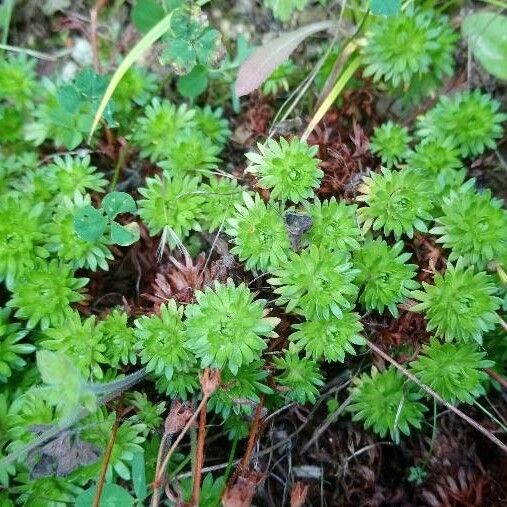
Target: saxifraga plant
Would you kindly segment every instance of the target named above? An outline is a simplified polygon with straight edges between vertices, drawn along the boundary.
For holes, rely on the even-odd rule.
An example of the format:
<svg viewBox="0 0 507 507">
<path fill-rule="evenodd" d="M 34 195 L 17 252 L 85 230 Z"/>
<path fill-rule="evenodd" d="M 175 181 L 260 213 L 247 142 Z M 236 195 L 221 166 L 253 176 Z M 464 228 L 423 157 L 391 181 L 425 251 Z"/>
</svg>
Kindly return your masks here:
<svg viewBox="0 0 507 507">
<path fill-rule="evenodd" d="M 262 352 L 267 346 L 266 338 L 276 337 L 274 330 L 279 321 L 278 317 L 268 317 L 269 312 L 265 307 L 265 300 L 256 299 L 245 284 L 236 286 L 229 280 L 227 284 L 215 283 L 213 287 L 207 287 L 204 292 L 199 291 L 195 293 L 196 303 L 186 307 L 186 322 L 188 339 L 185 345 L 201 360 L 201 367 L 228 368 L 234 376 L 242 365 L 247 365 L 254 361 L 259 359 Z"/>
<path fill-rule="evenodd" d="M 264 203 L 257 193 L 253 198 L 246 191 L 243 195 L 244 204 L 240 205 L 236 204 L 236 212 L 233 217 L 228 220 L 228 226 L 225 232 L 230 236 L 235 246 L 231 249 L 232 253 L 237 255 L 241 261 L 245 261 L 247 269 L 255 268 L 265 271 L 275 268 L 286 260 L 291 248 L 290 241 L 284 221 L 281 207 L 275 203 Z"/>
<path fill-rule="evenodd" d="M 475 180 L 470 180 L 444 198 L 441 205 L 442 211 L 442 216 L 436 218 L 436 226 L 429 231 L 438 236 L 437 242 L 450 250 L 449 260 L 454 261 L 461 257 L 465 263 L 475 265 L 483 269 L 491 260 L 498 260 L 507 249 L 507 211 L 503 206 L 501 199 L 493 198 L 490 190 L 478 191 L 474 188 Z"/>
<path fill-rule="evenodd" d="M 297 138 L 293 138 L 289 141 L 282 137 L 278 142 L 272 139 L 268 139 L 265 144 L 257 144 L 259 153 L 250 152 L 245 155 L 251 163 L 247 170 L 259 176 L 259 185 L 271 190 L 271 198 L 297 203 L 312 196 L 315 188 L 319 186 L 323 173 L 319 168 L 319 161 L 316 157 L 318 146 L 311 146 Z"/>
<path fill-rule="evenodd" d="M 495 149 L 497 140 L 503 135 L 503 129 L 501 125 L 507 119 L 507 115 L 499 112 L 500 103 L 492 98 L 489 94 L 483 94 L 479 90 L 459 92 L 450 97 L 442 96 L 436 106 L 418 120 L 417 135 L 421 138 L 429 138 L 436 137 L 441 138 L 452 137 L 463 157 L 471 157 L 481 155 L 486 148 Z"/>
<path fill-rule="evenodd" d="M 372 231 L 382 230 L 386 236 L 392 233 L 397 240 L 405 233 L 411 239 L 415 231 L 427 232 L 426 222 L 432 220 L 432 203 L 426 182 L 413 171 L 407 170 L 393 171 L 382 167 L 381 173 L 373 173 L 363 178 L 363 182 L 358 189 L 363 194 L 357 197 L 357 201 L 365 203 L 365 206 L 359 208 L 357 212 L 358 219 L 362 225 L 363 231 L 374 230 Z"/>
<path fill-rule="evenodd" d="M 26 321 L 26 326 L 31 329 L 38 325 L 44 330 L 51 326 L 55 327 L 62 326 L 66 320 L 71 309 L 70 304 L 82 301 L 84 297 L 81 290 L 88 282 L 88 278 L 75 278 L 71 267 L 54 259 L 47 262 L 41 260 L 36 263 L 32 269 L 26 271 L 15 283 L 12 288 L 12 296 L 7 305 L 16 309 L 15 316 Z"/>
<path fill-rule="evenodd" d="M 444 16 L 439 16 L 429 9 L 425 11 L 410 7 L 394 16 L 380 17 L 371 25 L 363 51 L 365 66 L 364 75 L 368 77 L 372 76 L 375 82 L 382 81 L 393 90 L 406 90 L 417 98 L 426 95 L 437 87 L 444 77 L 453 74 L 453 53 L 457 39 Z"/>
<path fill-rule="evenodd" d="M 484 272 L 476 272 L 473 266 L 466 267 L 461 257 L 454 265 L 448 262 L 446 271 L 442 274 L 437 273 L 434 278 L 434 284 L 423 283 L 424 291 L 418 290 L 412 292 L 412 297 L 421 302 L 410 308 L 412 312 L 424 312 L 427 322 L 427 329 L 434 332 L 437 337 L 441 337 L 448 341 L 454 340 L 464 342 L 474 340 L 481 345 L 483 334 L 493 329 L 498 322 L 498 316 L 496 312 L 500 307 L 502 300 L 495 295 L 497 288 L 492 277 Z"/>
<path fill-rule="evenodd" d="M 389 121 L 376 128 L 370 141 L 370 150 L 379 157 L 384 165 L 390 168 L 396 165 L 406 157 L 408 151 L 409 143 L 411 139 L 406 128 L 391 121 Z"/>
<path fill-rule="evenodd" d="M 137 339 L 136 349 L 139 353 L 142 363 L 146 365 L 147 372 L 152 372 L 158 376 L 165 375 L 170 381 L 174 373 L 184 368 L 191 359 L 191 354 L 186 343 L 185 325 L 182 320 L 183 314 L 183 306 L 177 307 L 175 300 L 170 300 L 167 305 L 161 305 L 159 315 L 143 316 L 135 321 L 135 335 Z"/>
<path fill-rule="evenodd" d="M 484 369 L 494 366 L 494 362 L 485 359 L 486 353 L 479 350 L 475 344 L 463 343 L 456 344 L 450 343 L 440 343 L 436 338 L 432 338 L 429 344 L 424 345 L 422 352 L 417 359 L 411 363 L 411 369 L 420 380 L 434 390 L 447 401 L 451 403 L 464 402 L 472 404 L 474 399 L 486 393 L 484 386 L 488 376 Z"/>
<path fill-rule="evenodd" d="M 200 221 L 204 199 L 199 189 L 199 178 L 187 176 L 181 177 L 173 177 L 164 171 L 161 176 L 157 175 L 146 179 L 146 187 L 139 188 L 139 192 L 143 198 L 138 201 L 139 215 L 147 226 L 152 237 L 166 229 L 166 241 L 172 249 L 180 243 L 193 230 L 201 230 Z"/>
<path fill-rule="evenodd" d="M 409 435 L 411 427 L 420 429 L 426 407 L 419 401 L 423 396 L 415 384 L 406 380 L 393 366 L 382 372 L 380 372 L 373 366 L 370 374 L 364 373 L 360 376 L 354 378 L 354 385 L 351 390 L 352 400 L 348 408 L 353 414 L 353 421 L 364 421 L 365 428 L 370 428 L 382 437 L 389 433 L 393 441 L 399 442 L 400 434 Z"/>
<path fill-rule="evenodd" d="M 415 279 L 417 268 L 416 264 L 408 264 L 411 254 L 403 252 L 404 243 L 400 241 L 391 246 L 384 240 L 379 238 L 365 242 L 362 248 L 354 253 L 354 266 L 360 271 L 355 282 L 362 288 L 359 299 L 365 306 L 367 311 L 375 310 L 382 314 L 386 306 L 394 317 L 398 316 L 397 304 L 401 303 L 410 296 L 410 291 L 418 288 L 419 284 Z"/>
<path fill-rule="evenodd" d="M 343 318 L 343 312 L 352 308 L 358 293 L 358 288 L 355 281 L 359 271 L 352 267 L 352 263 L 348 255 L 342 252 L 330 252 L 312 244 L 308 249 L 303 250 L 300 254 L 293 252 L 288 261 L 279 268 L 273 270 L 273 277 L 267 281 L 276 287 L 274 291 L 278 296 L 277 305 L 286 305 L 287 312 L 295 311 L 303 315 L 308 319 L 319 318 L 327 319 L 333 316 Z"/>
</svg>

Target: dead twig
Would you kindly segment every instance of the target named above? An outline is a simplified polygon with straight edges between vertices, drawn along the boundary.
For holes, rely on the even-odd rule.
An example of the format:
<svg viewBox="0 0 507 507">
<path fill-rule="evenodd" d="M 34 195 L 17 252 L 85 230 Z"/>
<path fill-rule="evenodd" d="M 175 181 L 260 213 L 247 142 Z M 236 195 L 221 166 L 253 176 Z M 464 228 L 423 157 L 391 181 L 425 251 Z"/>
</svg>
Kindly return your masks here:
<svg viewBox="0 0 507 507">
<path fill-rule="evenodd" d="M 90 42 L 92 50 L 92 54 L 93 62 L 94 69 L 97 74 L 101 73 L 101 67 L 98 50 L 97 29 L 97 20 L 100 10 L 104 7 L 108 0 L 97 0 L 90 12 Z"/>
<path fill-rule="evenodd" d="M 204 461 L 204 454 L 206 430 L 206 420 L 207 404 L 204 405 L 200 412 L 198 436 L 196 454 L 193 484 L 192 495 L 190 504 L 197 507 L 199 504 L 201 485 L 202 472 Z"/>
</svg>

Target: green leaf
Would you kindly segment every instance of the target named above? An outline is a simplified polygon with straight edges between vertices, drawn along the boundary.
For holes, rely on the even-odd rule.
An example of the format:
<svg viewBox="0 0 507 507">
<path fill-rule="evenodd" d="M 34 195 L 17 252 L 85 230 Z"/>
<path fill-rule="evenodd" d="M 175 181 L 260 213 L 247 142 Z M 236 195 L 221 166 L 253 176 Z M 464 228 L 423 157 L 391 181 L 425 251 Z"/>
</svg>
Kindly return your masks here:
<svg viewBox="0 0 507 507">
<path fill-rule="evenodd" d="M 177 89 L 182 96 L 190 98 L 195 98 L 204 92 L 208 85 L 208 81 L 206 68 L 201 65 L 196 65 L 188 74 L 179 77 L 177 83 Z"/>
<path fill-rule="evenodd" d="M 161 60 L 163 63 L 172 65 L 175 73 L 180 75 L 188 73 L 195 65 L 197 60 L 197 54 L 195 49 L 190 41 L 182 38 L 172 38 L 168 40 L 168 45 L 161 56 Z"/>
<path fill-rule="evenodd" d="M 464 36 L 468 38 L 469 46 L 474 56 L 487 71 L 494 76 L 500 79 L 507 80 L 507 17 L 498 13 L 487 11 L 484 11 L 466 16 L 462 24 L 462 32 Z"/>
<path fill-rule="evenodd" d="M 78 236 L 87 241 L 93 242 L 101 238 L 107 227 L 107 219 L 101 212 L 90 205 L 87 205 L 79 209 L 75 214 L 73 222 L 75 230 Z"/>
<path fill-rule="evenodd" d="M 106 483 L 103 488 L 100 501 L 100 507 L 133 507 L 135 499 L 123 488 L 115 484 L 110 483 Z M 96 493 L 96 486 L 92 486 L 79 495 L 76 499 L 75 503 L 75 507 L 91 507 Z"/>
<path fill-rule="evenodd" d="M 36 352 L 36 363 L 43 382 L 51 385 L 67 383 L 70 379 L 80 379 L 80 374 L 69 357 L 62 353 L 54 352 L 42 349 Z"/>
<path fill-rule="evenodd" d="M 122 246 L 127 246 L 132 244 L 139 240 L 140 235 L 138 223 L 134 222 L 126 225 L 121 225 L 116 222 L 111 222 L 111 239 L 112 243 Z"/>
<path fill-rule="evenodd" d="M 154 0 L 138 0 L 135 5 L 132 11 L 132 22 L 139 31 L 146 34 L 165 14 L 164 9 Z"/>
<path fill-rule="evenodd" d="M 216 29 L 210 28 L 205 31 L 198 39 L 195 44 L 195 49 L 199 63 L 212 67 L 215 67 L 220 61 L 223 54 L 222 47 L 222 41 L 220 32 Z"/>
<path fill-rule="evenodd" d="M 373 15 L 393 16 L 397 15 L 401 9 L 401 0 L 370 0 L 370 9 Z"/>
<path fill-rule="evenodd" d="M 135 452 L 133 456 L 132 463 L 132 479 L 135 493 L 138 500 L 144 500 L 148 495 L 147 485 L 146 481 L 145 458 L 144 452 Z"/>
<path fill-rule="evenodd" d="M 118 214 L 123 213 L 131 213 L 135 212 L 137 208 L 135 201 L 132 196 L 127 193 L 123 192 L 111 192 L 104 197 L 102 203 L 102 209 L 110 219 L 114 219 Z"/>
</svg>

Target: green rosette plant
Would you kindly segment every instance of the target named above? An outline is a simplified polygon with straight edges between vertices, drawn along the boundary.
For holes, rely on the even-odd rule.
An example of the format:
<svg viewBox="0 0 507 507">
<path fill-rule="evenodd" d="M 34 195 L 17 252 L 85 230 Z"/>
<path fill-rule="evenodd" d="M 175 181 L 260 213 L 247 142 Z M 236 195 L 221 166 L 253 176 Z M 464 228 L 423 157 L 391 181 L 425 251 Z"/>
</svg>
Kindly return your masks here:
<svg viewBox="0 0 507 507">
<path fill-rule="evenodd" d="M 353 414 L 353 421 L 363 421 L 365 428 L 370 428 L 382 438 L 389 434 L 394 442 L 400 442 L 400 432 L 405 435 L 410 435 L 411 427 L 420 429 L 426 407 L 419 400 L 423 397 L 416 385 L 408 381 L 393 366 L 382 372 L 380 372 L 373 366 L 370 374 L 366 373 L 354 378 L 354 384 L 351 390 L 352 401 L 348 408 Z"/>
<path fill-rule="evenodd" d="M 343 362 L 347 354 L 356 355 L 356 350 L 353 345 L 365 345 L 365 340 L 360 334 L 363 329 L 358 313 L 348 312 L 344 312 L 342 318 L 339 319 L 334 316 L 328 319 L 318 318 L 299 323 L 292 326 L 296 331 L 289 336 L 289 340 L 294 343 L 295 347 L 299 350 L 304 350 L 307 356 L 315 360 L 324 359 L 329 362 Z"/>
<path fill-rule="evenodd" d="M 12 297 L 6 305 L 15 309 L 15 316 L 26 321 L 27 328 L 31 329 L 38 325 L 43 331 L 51 326 L 56 327 L 62 326 L 67 319 L 71 308 L 70 304 L 82 301 L 84 296 L 81 290 L 88 282 L 88 278 L 75 278 L 73 268 L 52 258 L 50 262 L 38 261 L 31 270 L 27 270 L 15 283 L 12 288 Z"/>
<path fill-rule="evenodd" d="M 379 17 L 370 27 L 363 50 L 365 67 L 364 76 L 373 78 L 374 82 L 382 81 L 392 90 L 406 91 L 418 99 L 434 90 L 441 82 L 443 78 L 452 74 L 454 65 L 453 56 L 457 38 L 449 25 L 446 17 L 437 15 L 435 11 L 409 8 L 393 16 Z"/>
<path fill-rule="evenodd" d="M 185 367 L 191 360 L 191 353 L 186 343 L 187 337 L 183 320 L 183 307 L 178 307 L 173 299 L 166 304 L 161 305 L 159 315 L 143 316 L 135 320 L 136 351 L 138 351 L 141 361 L 145 365 L 147 372 L 151 372 L 157 376 L 164 376 L 170 381 L 174 374 Z"/>
<path fill-rule="evenodd" d="M 164 170 L 161 176 L 157 175 L 146 179 L 146 186 L 139 188 L 139 192 L 143 198 L 138 201 L 139 215 L 149 229 L 150 235 L 154 236 L 163 231 L 167 242 L 171 248 L 175 247 L 194 230 L 201 230 L 200 221 L 202 214 L 202 206 L 204 198 L 200 190 L 198 178 L 189 176 L 179 177 L 173 177 Z"/>
<path fill-rule="evenodd" d="M 314 244 L 329 250 L 337 250 L 341 251 L 346 250 L 352 251 L 360 249 L 361 235 L 356 216 L 357 206 L 353 205 L 348 205 L 341 201 L 339 202 L 333 197 L 326 201 L 316 200 L 310 203 L 306 202 L 304 206 L 306 212 L 310 217 L 312 221 L 310 229 L 305 233 L 304 237 L 309 244 Z"/>
<path fill-rule="evenodd" d="M 283 202 L 287 201 L 298 203 L 312 196 L 315 188 L 319 186 L 323 173 L 319 168 L 319 161 L 316 157 L 318 146 L 310 146 L 304 141 L 293 137 L 289 142 L 284 138 L 280 138 L 279 142 L 269 138 L 264 144 L 257 143 L 257 147 L 260 153 L 250 152 L 245 155 L 250 162 L 248 171 L 258 176 L 260 186 L 271 190 L 271 199 L 277 199 Z"/>
<path fill-rule="evenodd" d="M 404 302 L 410 295 L 411 291 L 419 288 L 419 283 L 414 279 L 417 273 L 417 265 L 407 263 L 412 254 L 403 252 L 404 243 L 400 241 L 391 246 L 384 240 L 380 238 L 376 238 L 365 243 L 361 249 L 354 252 L 354 265 L 359 271 L 356 282 L 362 289 L 360 293 L 359 300 L 364 304 L 367 311 L 378 311 L 381 315 L 386 307 L 395 318 L 399 315 L 397 304 Z"/>
<path fill-rule="evenodd" d="M 436 338 L 432 338 L 429 344 L 423 346 L 422 352 L 417 359 L 410 364 L 412 370 L 421 381 L 430 387 L 446 400 L 451 403 L 463 402 L 472 404 L 477 397 L 486 394 L 484 386 L 488 379 L 488 375 L 483 369 L 493 367 L 494 362 L 485 359 L 486 353 L 479 350 L 475 344 L 464 343 L 456 344 L 439 342 Z"/>
<path fill-rule="evenodd" d="M 159 161 L 164 159 L 172 148 L 179 134 L 186 129 L 191 129 L 195 127 L 194 117 L 195 111 L 187 108 L 185 104 L 177 107 L 167 100 L 160 100 L 155 97 L 145 109 L 145 115 L 138 119 L 133 129 L 132 139 L 132 143 L 141 148 L 141 156 L 148 157 L 153 161 Z"/>
<path fill-rule="evenodd" d="M 357 201 L 366 204 L 357 210 L 357 216 L 364 232 L 371 229 L 374 231 L 383 230 L 385 235 L 393 234 L 397 240 L 405 233 L 409 238 L 413 237 L 415 231 L 427 232 L 426 222 L 432 220 L 431 210 L 433 206 L 428 189 L 427 183 L 413 171 L 407 170 L 394 171 L 382 168 L 380 173 L 373 173 L 363 178 L 363 182 L 357 189 L 364 195 L 357 196 Z"/>
<path fill-rule="evenodd" d="M 436 106 L 418 120 L 417 135 L 421 138 L 430 138 L 435 137 L 442 138 L 451 137 L 458 148 L 462 157 L 475 157 L 481 155 L 487 148 L 496 149 L 497 140 L 502 137 L 503 133 L 502 123 L 507 120 L 507 115 L 499 112 L 500 103 L 487 94 L 482 93 L 478 90 L 459 92 L 452 96 L 442 96 Z"/>
<path fill-rule="evenodd" d="M 235 205 L 236 211 L 233 217 L 228 220 L 228 226 L 225 232 L 231 237 L 234 244 L 230 251 L 239 257 L 240 261 L 244 261 L 247 269 L 258 269 L 265 271 L 272 269 L 285 261 L 291 249 L 288 233 L 283 219 L 282 208 L 274 203 L 266 204 L 257 194 L 253 197 L 244 191 L 243 196 L 244 204 Z"/>
<path fill-rule="evenodd" d="M 448 341 L 455 340 L 460 342 L 475 341 L 482 345 L 482 335 L 493 329 L 499 320 L 496 311 L 500 308 L 502 301 L 499 297 L 495 296 L 498 290 L 492 277 L 484 272 L 476 272 L 472 266 L 467 267 L 461 258 L 454 264 L 448 263 L 446 271 L 442 274 L 437 273 L 434 278 L 434 284 L 423 283 L 424 291 L 419 290 L 412 292 L 412 297 L 421 302 L 411 307 L 411 311 L 425 313 L 428 330 Z"/>
<path fill-rule="evenodd" d="M 262 352 L 267 346 L 267 339 L 277 336 L 274 330 L 279 321 L 278 317 L 268 317 L 269 312 L 265 307 L 265 300 L 256 299 L 244 283 L 236 287 L 230 279 L 226 284 L 215 283 L 212 287 L 208 287 L 203 291 L 196 292 L 195 297 L 197 302 L 186 308 L 187 341 L 186 346 L 200 359 L 201 367 L 210 367 L 230 370 L 234 376 L 242 365 L 247 365 L 259 359 Z"/>
<path fill-rule="evenodd" d="M 314 404 L 319 394 L 319 388 L 324 385 L 324 378 L 320 371 L 317 362 L 309 358 L 301 358 L 296 350 L 287 350 L 283 356 L 273 358 L 273 365 L 278 372 L 275 377 L 275 381 L 279 386 L 279 390 L 283 395 L 287 402 L 293 401 L 303 405 L 309 402 Z"/>
<path fill-rule="evenodd" d="M 295 311 L 303 315 L 308 319 L 320 318 L 327 319 L 333 316 L 342 319 L 344 311 L 352 308 L 357 297 L 358 289 L 355 280 L 359 271 L 353 268 L 352 263 L 348 255 L 342 252 L 330 252 L 312 244 L 308 249 L 304 250 L 299 254 L 293 252 L 288 261 L 279 268 L 272 271 L 274 276 L 267 281 L 276 287 L 274 291 L 278 296 L 277 305 L 285 305 L 287 312 Z"/>
<path fill-rule="evenodd" d="M 391 121 L 389 121 L 376 128 L 370 141 L 370 150 L 379 157 L 385 166 L 390 168 L 400 163 L 406 156 L 409 150 L 409 143 L 411 139 L 408 132 L 407 128 L 404 127 Z"/>
<path fill-rule="evenodd" d="M 507 212 L 501 200 L 493 197 L 489 190 L 479 192 L 474 189 L 475 180 L 469 180 L 459 188 L 449 194 L 442 202 L 442 215 L 435 220 L 436 226 L 429 231 L 438 236 L 437 242 L 450 251 L 449 260 L 454 261 L 461 257 L 466 264 L 473 264 L 481 268 L 485 268 L 488 262 L 499 259 L 507 249 Z"/>
</svg>

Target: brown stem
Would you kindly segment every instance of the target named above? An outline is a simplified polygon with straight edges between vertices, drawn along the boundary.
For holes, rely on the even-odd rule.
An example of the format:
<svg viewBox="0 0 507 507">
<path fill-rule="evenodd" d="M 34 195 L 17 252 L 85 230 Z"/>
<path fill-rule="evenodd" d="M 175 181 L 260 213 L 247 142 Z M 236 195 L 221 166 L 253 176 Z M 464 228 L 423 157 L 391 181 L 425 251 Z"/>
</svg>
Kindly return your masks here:
<svg viewBox="0 0 507 507">
<path fill-rule="evenodd" d="M 116 438 L 118 430 L 120 425 L 121 417 L 120 409 L 118 408 L 116 412 L 116 417 L 112 429 L 112 431 L 104 457 L 101 470 L 99 479 L 97 485 L 95 496 L 93 502 L 92 507 L 99 507 L 101 495 L 103 490 L 107 470 Z"/>
<path fill-rule="evenodd" d="M 262 396 L 258 404 L 257 404 L 249 434 L 247 445 L 244 455 L 235 471 L 233 473 L 226 489 L 230 488 L 235 482 L 239 475 L 244 472 L 251 460 L 252 455 L 256 439 L 259 432 L 259 428 L 264 398 L 264 396 Z"/>
<path fill-rule="evenodd" d="M 498 446 L 501 450 L 507 453 L 507 446 L 489 431 L 457 408 L 447 402 L 439 395 L 429 387 L 424 384 L 400 364 L 387 354 L 381 350 L 378 346 L 368 340 L 366 340 L 368 346 L 373 351 L 400 371 L 408 378 L 418 385 L 424 391 L 477 430 Z"/>
<path fill-rule="evenodd" d="M 92 50 L 92 54 L 93 62 L 94 69 L 97 74 L 101 73 L 101 67 L 100 63 L 98 50 L 97 31 L 97 20 L 98 14 L 108 1 L 106 0 L 97 0 L 95 4 L 92 8 L 90 12 L 90 42 Z"/>
<path fill-rule="evenodd" d="M 152 485 L 153 493 L 151 503 L 151 507 L 158 507 L 160 500 L 160 488 L 162 484 L 164 474 L 170 459 L 179 444 L 191 426 L 195 421 L 200 412 L 207 402 L 209 398 L 206 394 L 180 433 L 167 453 L 156 473 L 156 475 Z"/>
<path fill-rule="evenodd" d="M 195 506 L 199 505 L 200 494 L 201 486 L 202 470 L 204 462 L 204 454 L 206 430 L 206 426 L 207 404 L 205 404 L 200 412 L 198 436 L 196 454 L 192 495 L 190 505 Z"/>
<path fill-rule="evenodd" d="M 501 384 L 503 388 L 507 390 L 507 380 L 500 375 L 500 374 L 493 370 L 489 368 L 484 369 L 488 375 L 500 384 Z"/>
</svg>

